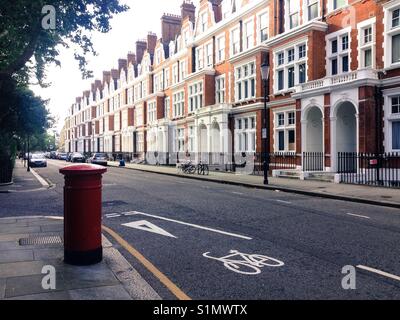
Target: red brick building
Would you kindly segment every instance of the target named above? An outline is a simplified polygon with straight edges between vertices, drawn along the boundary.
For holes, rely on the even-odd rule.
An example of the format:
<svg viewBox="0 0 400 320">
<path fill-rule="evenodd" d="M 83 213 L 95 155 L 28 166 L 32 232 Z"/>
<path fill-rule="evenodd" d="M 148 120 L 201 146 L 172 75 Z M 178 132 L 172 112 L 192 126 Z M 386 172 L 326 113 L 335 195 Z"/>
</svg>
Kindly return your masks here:
<svg viewBox="0 0 400 320">
<path fill-rule="evenodd" d="M 170 159 L 190 154 L 215 163 L 231 163 L 231 154 L 251 154 L 263 152 L 262 129 L 263 125 L 264 89 L 260 66 L 265 62 L 269 63 L 268 110 L 270 117 L 270 134 L 268 138 L 271 152 L 295 155 L 295 167 L 299 174 L 310 171 L 333 172 L 338 171 L 338 154 L 342 152 L 371 153 L 400 152 L 400 0 L 382 1 L 362 0 L 201 0 L 198 9 L 188 0 L 182 2 L 180 16 L 166 14 L 161 19 L 161 37 L 151 34 L 136 43 L 135 53 L 129 53 L 126 59 L 119 60 L 117 69 L 104 73 L 102 81 L 97 81 L 72 105 L 67 122 L 66 141 L 67 151 L 123 153 L 128 152 L 139 158 L 147 154 L 169 155 Z"/>
</svg>

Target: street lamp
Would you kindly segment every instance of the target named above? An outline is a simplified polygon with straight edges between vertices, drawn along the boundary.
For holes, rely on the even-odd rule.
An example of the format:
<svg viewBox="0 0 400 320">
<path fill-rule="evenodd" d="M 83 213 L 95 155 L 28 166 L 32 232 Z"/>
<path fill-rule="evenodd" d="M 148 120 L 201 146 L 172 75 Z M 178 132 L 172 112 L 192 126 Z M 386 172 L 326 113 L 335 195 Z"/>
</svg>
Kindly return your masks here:
<svg viewBox="0 0 400 320">
<path fill-rule="evenodd" d="M 269 100 L 269 80 L 270 68 L 268 58 L 266 57 L 264 62 L 261 66 L 261 74 L 264 86 L 264 109 L 263 126 L 262 131 L 264 162 L 263 160 L 264 176 L 264 184 L 267 185 L 269 184 L 268 178 L 269 172 L 269 161 L 270 157 L 269 142 L 269 128 L 270 126 L 269 113 L 267 109 L 267 103 Z"/>
<path fill-rule="evenodd" d="M 30 169 L 30 137 L 28 133 L 27 140 L 27 152 L 28 150 L 27 161 L 28 161 L 27 164 L 27 172 L 28 172 L 32 171 Z"/>
</svg>

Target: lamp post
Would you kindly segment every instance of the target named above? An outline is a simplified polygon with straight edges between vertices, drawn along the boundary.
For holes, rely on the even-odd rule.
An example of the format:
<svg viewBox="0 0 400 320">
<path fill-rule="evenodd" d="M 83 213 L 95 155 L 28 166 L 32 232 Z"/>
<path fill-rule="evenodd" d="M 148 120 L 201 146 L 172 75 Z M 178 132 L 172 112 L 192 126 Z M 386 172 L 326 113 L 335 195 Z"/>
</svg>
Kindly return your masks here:
<svg viewBox="0 0 400 320">
<path fill-rule="evenodd" d="M 27 158 L 27 172 L 30 172 L 30 137 L 28 133 L 27 142 L 27 149 L 28 153 Z"/>
<path fill-rule="evenodd" d="M 268 179 L 269 171 L 270 150 L 269 149 L 270 144 L 269 142 L 270 132 L 269 134 L 270 128 L 269 130 L 270 125 L 269 112 L 267 108 L 267 103 L 269 100 L 269 78 L 270 68 L 267 56 L 265 60 L 261 67 L 261 74 L 264 86 L 264 109 L 263 126 L 262 130 L 263 148 L 263 155 L 264 155 L 263 159 L 264 179 L 264 185 L 268 185 L 269 183 Z"/>
</svg>

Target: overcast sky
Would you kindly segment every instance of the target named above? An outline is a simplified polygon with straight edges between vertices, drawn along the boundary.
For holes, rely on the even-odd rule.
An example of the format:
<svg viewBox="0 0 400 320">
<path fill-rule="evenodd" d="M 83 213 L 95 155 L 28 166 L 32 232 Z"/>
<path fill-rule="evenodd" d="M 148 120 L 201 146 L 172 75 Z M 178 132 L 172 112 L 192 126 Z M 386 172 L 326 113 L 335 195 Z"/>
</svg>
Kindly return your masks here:
<svg viewBox="0 0 400 320">
<path fill-rule="evenodd" d="M 90 89 L 90 84 L 96 79 L 102 79 L 102 74 L 103 70 L 109 70 L 117 67 L 117 60 L 120 58 L 126 58 L 128 51 L 135 51 L 135 42 L 139 39 L 145 38 L 149 31 L 156 32 L 159 38 L 161 34 L 161 24 L 160 19 L 163 13 L 167 13 L 180 14 L 180 6 L 184 0 L 121 0 L 121 3 L 125 3 L 130 7 L 129 11 L 118 15 L 111 21 L 112 29 L 109 33 L 105 34 L 97 33 L 93 34 L 93 43 L 98 56 L 89 58 L 89 69 L 94 70 L 94 79 L 93 79 L 83 80 L 76 61 L 73 59 L 73 50 L 62 50 L 59 58 L 62 64 L 61 68 L 51 65 L 48 69 L 48 74 L 47 81 L 53 84 L 48 88 L 44 89 L 37 86 L 32 87 L 36 94 L 41 96 L 46 99 L 50 99 L 49 106 L 50 111 L 59 120 L 57 126 L 58 132 L 62 128 L 64 120 L 67 114 L 67 108 L 75 101 L 75 97 L 81 96 L 83 91 Z M 198 0 L 192 2 L 197 6 Z"/>
</svg>

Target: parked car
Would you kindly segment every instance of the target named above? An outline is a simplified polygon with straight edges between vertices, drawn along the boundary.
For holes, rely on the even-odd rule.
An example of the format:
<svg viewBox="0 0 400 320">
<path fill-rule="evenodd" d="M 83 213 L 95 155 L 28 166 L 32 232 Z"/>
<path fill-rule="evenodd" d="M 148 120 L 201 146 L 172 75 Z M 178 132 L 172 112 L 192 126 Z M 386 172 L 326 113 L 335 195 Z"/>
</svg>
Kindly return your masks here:
<svg viewBox="0 0 400 320">
<path fill-rule="evenodd" d="M 95 153 L 89 160 L 90 163 L 100 165 L 107 166 L 107 155 L 103 153 Z"/>
<path fill-rule="evenodd" d="M 70 161 L 73 163 L 84 163 L 86 162 L 86 158 L 80 153 L 73 153 L 70 158 Z"/>
<path fill-rule="evenodd" d="M 59 153 L 58 155 L 58 159 L 61 160 L 62 160 L 66 161 L 67 159 L 67 153 Z"/>
<path fill-rule="evenodd" d="M 47 167 L 47 161 L 44 154 L 33 154 L 31 155 L 30 156 L 29 163 L 31 167 Z"/>
</svg>

